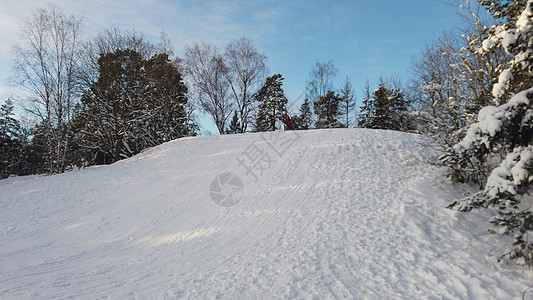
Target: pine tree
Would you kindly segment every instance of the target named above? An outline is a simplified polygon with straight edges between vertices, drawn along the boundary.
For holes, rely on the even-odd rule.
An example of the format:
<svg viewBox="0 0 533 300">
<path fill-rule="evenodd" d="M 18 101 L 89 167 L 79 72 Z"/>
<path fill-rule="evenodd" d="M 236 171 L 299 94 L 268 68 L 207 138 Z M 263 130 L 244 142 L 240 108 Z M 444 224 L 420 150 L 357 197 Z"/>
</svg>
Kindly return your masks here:
<svg viewBox="0 0 533 300">
<path fill-rule="evenodd" d="M 492 14 L 496 19 L 502 19 L 507 22 L 507 24 L 511 26 L 515 25 L 518 18 L 523 11 L 526 7 L 526 1 L 505 1 L 483 0 L 478 0 L 478 2 L 486 8 L 488 12 Z"/>
<path fill-rule="evenodd" d="M 265 83 L 255 96 L 255 100 L 259 102 L 259 110 L 256 121 L 256 131 L 276 131 L 276 121 L 279 120 L 283 121 L 285 109 L 288 101 L 284 94 L 282 87 L 283 78 L 281 74 L 276 74 L 267 78 Z"/>
<path fill-rule="evenodd" d="M 134 50 L 118 50 L 113 53 L 103 54 L 99 59 L 99 77 L 82 99 L 84 106 L 85 127 L 83 131 L 86 135 L 78 141 L 85 147 L 94 151 L 93 157 L 89 158 L 96 164 L 108 164 L 133 155 L 143 150 L 136 147 L 140 135 L 138 129 L 140 124 L 146 122 L 147 117 L 143 110 L 143 103 L 142 99 L 146 91 L 145 87 L 149 86 L 149 82 L 143 76 L 144 65 L 142 56 Z"/>
<path fill-rule="evenodd" d="M 336 128 L 343 127 L 338 118 L 340 114 L 339 109 L 339 105 L 342 100 L 340 96 L 336 94 L 332 91 L 329 92 L 319 98 L 319 100 L 314 103 L 314 109 L 316 116 L 317 114 L 316 128 Z"/>
<path fill-rule="evenodd" d="M 360 116 L 359 121 L 359 126 L 367 128 L 392 130 L 405 131 L 410 131 L 413 127 L 410 115 L 408 111 L 408 103 L 404 98 L 404 94 L 398 86 L 400 84 L 392 84 L 380 79 L 378 88 L 370 94 L 368 85 L 364 88 L 366 89 Z"/>
<path fill-rule="evenodd" d="M 381 83 L 377 90 L 373 92 L 375 111 L 374 116 L 371 122 L 370 128 L 394 130 L 403 130 L 403 116 L 407 110 L 407 105 L 403 97 L 403 93 L 399 90 L 394 90 L 387 88 Z"/>
<path fill-rule="evenodd" d="M 528 0 L 525 8 L 516 16 L 517 7 L 522 7 L 523 3 L 502 1 L 492 1 L 498 4 L 491 7 L 504 7 L 498 13 L 508 13 L 512 15 L 499 15 L 493 10 L 495 17 L 506 19 L 505 23 L 492 29 L 487 39 L 483 42 L 481 52 L 491 51 L 493 47 L 503 47 L 512 57 L 510 61 L 502 67 L 502 71 L 492 90 L 496 103 L 505 103 L 498 106 L 487 106 L 480 110 L 477 123 L 470 126 L 463 140 L 448 150 L 441 159 L 452 169 L 452 177 L 457 180 L 476 182 L 482 187 L 481 191 L 470 197 L 454 203 L 449 206 L 462 211 L 467 211 L 481 207 L 493 207 L 500 213 L 490 221 L 504 228 L 499 232 L 514 233 L 514 247 L 507 255 L 530 267 L 533 262 L 533 241 L 527 239 L 533 232 L 533 210 L 530 204 L 530 192 L 533 180 L 533 89 L 530 82 L 533 77 L 533 54 L 530 50 L 533 43 L 533 0 Z M 526 88 L 516 93 L 514 89 Z M 500 166 L 495 166 L 499 158 Z M 529 86 L 525 88 L 527 82 Z"/>
<path fill-rule="evenodd" d="M 187 89 L 178 70 L 168 59 L 167 54 L 160 54 L 148 59 L 144 59 L 141 54 L 133 50 L 118 50 L 113 53 L 107 53 L 102 55 L 99 60 L 99 77 L 82 98 L 83 107 L 79 117 L 83 126 L 77 140 L 84 149 L 83 153 L 88 153 L 87 161 L 91 164 L 107 164 L 135 155 L 147 147 L 151 147 L 176 138 L 194 134 L 194 126 L 186 110 L 187 100 Z"/>
<path fill-rule="evenodd" d="M 182 76 L 175 65 L 172 64 L 167 54 L 158 54 L 145 62 L 145 76 L 149 83 L 150 90 L 145 101 L 152 112 L 149 120 L 150 124 L 147 136 L 151 141 L 151 144 L 156 145 L 185 136 L 193 135 L 195 127 L 186 111 L 188 101 L 187 94 L 188 90 L 183 81 Z"/>
</svg>

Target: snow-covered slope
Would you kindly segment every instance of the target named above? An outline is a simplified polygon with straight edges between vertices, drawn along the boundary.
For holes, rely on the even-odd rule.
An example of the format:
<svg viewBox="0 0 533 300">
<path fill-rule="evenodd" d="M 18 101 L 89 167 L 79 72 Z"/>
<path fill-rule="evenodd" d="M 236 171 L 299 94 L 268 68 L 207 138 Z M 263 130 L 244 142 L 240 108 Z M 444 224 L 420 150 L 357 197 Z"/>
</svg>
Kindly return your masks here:
<svg viewBox="0 0 533 300">
<path fill-rule="evenodd" d="M 0 181 L 0 299 L 43 298 L 179 298 L 276 299 L 280 298 L 433 299 L 516 299 L 533 281 L 530 272 L 499 264 L 497 258 L 508 239 L 488 232 L 487 216 L 475 212 L 468 215 L 444 209 L 445 205 L 460 197 L 442 177 L 443 171 L 425 162 L 430 150 L 421 146 L 418 136 L 394 132 L 353 129 L 295 132 L 284 132 L 186 138 L 161 145 L 130 159 L 108 166 L 100 166 L 49 177 L 18 177 Z"/>
</svg>

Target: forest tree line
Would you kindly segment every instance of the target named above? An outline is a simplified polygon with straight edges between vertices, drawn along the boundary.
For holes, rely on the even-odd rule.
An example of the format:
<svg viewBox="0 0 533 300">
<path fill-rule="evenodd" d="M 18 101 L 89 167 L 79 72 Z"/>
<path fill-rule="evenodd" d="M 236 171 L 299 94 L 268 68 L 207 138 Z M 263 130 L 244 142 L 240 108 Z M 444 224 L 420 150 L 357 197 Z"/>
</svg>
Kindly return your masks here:
<svg viewBox="0 0 533 300">
<path fill-rule="evenodd" d="M 374 116 L 367 114 L 366 121 L 355 120 L 356 99 L 349 77 L 338 90 L 331 85 L 338 72 L 332 61 L 317 63 L 311 70 L 306 86 L 306 98 L 295 114 L 282 88 L 284 78 L 281 73 L 270 75 L 266 57 L 246 37 L 230 42 L 223 51 L 211 43 L 203 42 L 185 46 L 183 58 L 176 57 L 168 36 L 162 32 L 158 43 L 149 42 L 137 31 L 124 31 L 112 27 L 86 39 L 82 32 L 82 18 L 65 14 L 58 6 L 50 5 L 38 10 L 21 25 L 19 42 L 14 48 L 14 80 L 21 93 L 16 100 L 6 98 L 0 109 L 0 178 L 15 175 L 62 173 L 69 168 L 111 163 L 134 155 L 147 148 L 178 138 L 198 134 L 199 128 L 195 115 L 195 110 L 207 114 L 220 134 L 266 131 L 281 129 L 286 114 L 290 115 L 293 130 L 358 126 L 387 129 L 387 124 L 365 123 Z M 15 117 L 15 112 L 22 112 L 23 118 Z M 408 129 L 394 125 L 391 129 Z M 376 101 L 377 111 L 382 102 Z M 396 85 L 394 93 L 401 94 Z M 402 109 L 407 109 L 407 105 L 400 105 Z"/>
<path fill-rule="evenodd" d="M 37 11 L 22 24 L 19 44 L 15 46 L 14 77 L 19 88 L 25 91 L 25 96 L 14 103 L 10 98 L 1 106 L 0 127 L 2 146 L 0 153 L 0 177 L 40 173 L 62 173 L 68 168 L 111 163 L 134 155 L 147 148 L 184 136 L 197 135 L 199 126 L 194 118 L 194 110 L 206 113 L 221 134 L 276 130 L 283 126 L 285 112 L 291 116 L 291 129 L 358 127 L 419 132 L 432 136 L 444 146 L 451 146 L 460 140 L 480 109 L 491 102 L 490 86 L 497 76 L 498 68 L 510 56 L 501 49 L 480 55 L 476 49 L 487 34 L 486 26 L 479 17 L 480 13 L 471 11 L 471 6 L 464 8 L 470 17 L 463 34 L 444 33 L 413 61 L 409 85 L 404 87 L 397 76 L 379 80 L 372 90 L 367 80 L 359 104 L 348 76 L 340 87 L 333 87 L 333 81 L 339 72 L 332 61 L 317 62 L 310 71 L 305 90 L 305 98 L 298 108 L 289 107 L 289 101 L 283 92 L 283 74 L 270 75 L 266 57 L 246 37 L 230 42 L 223 51 L 207 41 L 185 46 L 184 58 L 175 57 L 168 35 L 162 32 L 159 43 L 153 44 L 136 31 L 122 31 L 114 27 L 106 29 L 95 36 L 83 39 L 81 18 L 66 14 L 58 7 L 51 5 Z M 15 104 L 33 121 L 30 126 L 14 118 Z"/>
</svg>

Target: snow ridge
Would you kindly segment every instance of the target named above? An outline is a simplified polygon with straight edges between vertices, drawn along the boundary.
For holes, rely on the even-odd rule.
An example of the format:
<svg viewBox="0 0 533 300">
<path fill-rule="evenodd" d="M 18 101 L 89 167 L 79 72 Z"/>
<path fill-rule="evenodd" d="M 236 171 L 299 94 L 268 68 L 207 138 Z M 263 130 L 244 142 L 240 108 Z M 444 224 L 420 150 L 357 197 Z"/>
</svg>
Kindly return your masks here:
<svg viewBox="0 0 533 300">
<path fill-rule="evenodd" d="M 444 207 L 462 195 L 442 178 L 442 170 L 425 162 L 433 151 L 423 146 L 419 136 L 399 132 L 357 129 L 300 131 L 186 138 L 167 143 L 110 166 L 100 166 L 49 177 L 18 177 L 0 181 L 0 281 L 0 299 L 39 298 L 183 298 L 268 299 L 291 298 L 419 299 L 449 298 L 508 299 L 520 297 L 531 281 L 531 274 L 496 262 L 506 237 L 490 234 L 486 227 L 488 217 L 477 211 L 466 215 Z M 211 181 L 225 171 L 242 180 L 243 189 L 235 206 L 221 207 L 210 198 Z M 257 158 L 255 164 L 240 162 L 253 156 Z M 231 193 L 231 189 L 220 189 L 216 194 Z"/>
</svg>

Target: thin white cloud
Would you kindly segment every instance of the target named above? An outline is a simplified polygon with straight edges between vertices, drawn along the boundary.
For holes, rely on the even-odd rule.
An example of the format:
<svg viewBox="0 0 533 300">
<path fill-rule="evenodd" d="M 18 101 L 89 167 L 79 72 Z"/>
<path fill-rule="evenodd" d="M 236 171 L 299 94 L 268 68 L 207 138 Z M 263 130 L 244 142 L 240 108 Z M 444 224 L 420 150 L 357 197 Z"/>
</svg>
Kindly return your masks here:
<svg viewBox="0 0 533 300">
<path fill-rule="evenodd" d="M 42 5 L 42 1 L 34 0 L 23 0 L 19 1 L 5 1 L 1 4 L 2 10 L 0 10 L 0 40 L 2 41 L 0 44 L 0 56 L 3 61 L 16 41 L 18 29 L 22 20 L 30 17 L 33 11 L 40 7 Z"/>
<path fill-rule="evenodd" d="M 341 73 L 347 73 L 355 81 L 362 68 L 369 68 L 362 58 L 370 59 L 372 64 L 389 68 L 393 62 L 386 59 L 390 55 L 374 49 L 381 47 L 398 48 L 397 55 L 406 45 L 386 44 L 384 40 L 406 41 L 411 52 L 413 42 L 407 34 L 391 33 L 390 26 L 399 30 L 404 22 L 410 22 L 409 16 L 401 15 L 391 7 L 393 2 L 350 1 L 263 0 L 259 1 L 229 0 L 196 1 L 184 0 L 54 0 L 55 4 L 67 13 L 84 17 L 84 32 L 88 35 L 93 35 L 108 27 L 115 25 L 124 30 L 136 29 L 155 43 L 163 29 L 173 43 L 177 55 L 183 55 L 184 46 L 194 42 L 207 41 L 223 48 L 231 41 L 244 36 L 250 38 L 256 47 L 268 56 L 272 72 L 281 72 L 284 76 L 287 90 L 292 91 L 290 96 L 297 97 L 304 86 L 308 71 L 316 61 L 334 60 Z M 11 72 L 10 52 L 17 39 L 17 32 L 21 19 L 29 17 L 37 8 L 45 6 L 47 2 L 36 0 L 1 0 L 0 26 L 0 100 L 6 76 Z M 423 28 L 404 28 L 415 37 Z M 417 12 L 421 22 L 428 22 L 423 13 Z M 423 6 L 417 6 L 417 10 L 423 10 Z"/>
</svg>

